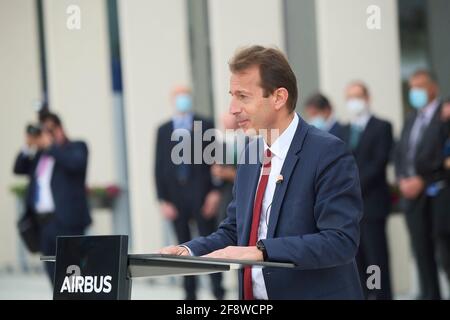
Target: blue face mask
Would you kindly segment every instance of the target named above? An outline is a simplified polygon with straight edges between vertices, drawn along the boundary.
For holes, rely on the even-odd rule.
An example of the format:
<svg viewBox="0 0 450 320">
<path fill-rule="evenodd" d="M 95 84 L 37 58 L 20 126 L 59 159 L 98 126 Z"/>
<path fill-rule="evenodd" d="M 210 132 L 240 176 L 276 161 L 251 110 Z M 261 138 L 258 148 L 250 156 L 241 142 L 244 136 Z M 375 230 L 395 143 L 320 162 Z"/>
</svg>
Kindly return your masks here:
<svg viewBox="0 0 450 320">
<path fill-rule="evenodd" d="M 321 130 L 325 130 L 326 126 L 326 122 L 324 118 L 321 116 L 316 116 L 312 118 L 311 118 L 309 122 L 311 125 Z"/>
<path fill-rule="evenodd" d="M 184 113 L 190 111 L 192 108 L 192 99 L 190 95 L 186 94 L 181 94 L 176 96 L 175 101 L 176 109 L 180 112 Z"/>
<path fill-rule="evenodd" d="M 426 106 L 428 101 L 428 94 L 426 90 L 425 89 L 417 88 L 412 88 L 409 92 L 409 101 L 412 107 L 419 110 Z"/>
</svg>

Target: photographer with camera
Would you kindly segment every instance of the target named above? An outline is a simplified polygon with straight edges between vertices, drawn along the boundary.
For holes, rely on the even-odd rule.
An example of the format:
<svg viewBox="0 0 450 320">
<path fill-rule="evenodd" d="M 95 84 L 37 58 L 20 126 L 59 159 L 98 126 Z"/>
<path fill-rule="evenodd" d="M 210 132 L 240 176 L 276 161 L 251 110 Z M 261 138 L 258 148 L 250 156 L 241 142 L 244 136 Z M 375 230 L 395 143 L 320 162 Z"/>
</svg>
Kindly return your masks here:
<svg viewBox="0 0 450 320">
<path fill-rule="evenodd" d="M 70 141 L 66 135 L 60 119 L 56 114 L 46 112 L 40 114 L 39 125 L 28 125 L 26 129 L 26 145 L 17 156 L 14 167 L 14 174 L 28 175 L 30 180 L 25 200 L 25 216 L 36 222 L 37 228 L 37 242 L 36 246 L 43 255 L 56 255 L 56 236 L 77 235 L 83 235 L 87 226 L 91 223 L 85 184 L 88 159 L 88 147 L 83 141 Z M 44 266 L 53 285 L 54 278 L 54 264 L 46 262 Z"/>
</svg>

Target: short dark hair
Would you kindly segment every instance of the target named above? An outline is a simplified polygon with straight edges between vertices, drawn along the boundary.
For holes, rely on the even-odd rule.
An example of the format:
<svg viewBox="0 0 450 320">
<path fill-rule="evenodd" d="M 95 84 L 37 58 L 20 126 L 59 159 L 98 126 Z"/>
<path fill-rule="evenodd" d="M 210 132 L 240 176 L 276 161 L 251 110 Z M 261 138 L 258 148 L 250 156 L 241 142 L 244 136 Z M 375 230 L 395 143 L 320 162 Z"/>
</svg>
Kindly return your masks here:
<svg viewBox="0 0 450 320">
<path fill-rule="evenodd" d="M 49 121 L 51 121 L 54 125 L 58 127 L 62 127 L 62 122 L 60 118 L 57 114 L 50 112 L 44 112 L 39 115 L 39 122 L 42 123 Z"/>
<path fill-rule="evenodd" d="M 435 74 L 431 71 L 426 69 L 417 69 L 410 77 L 410 79 L 414 78 L 418 76 L 427 76 L 433 83 L 437 83 L 437 78 Z"/>
<path fill-rule="evenodd" d="M 306 102 L 305 104 L 306 108 L 311 107 L 321 111 L 329 110 L 331 109 L 331 105 L 327 97 L 320 93 L 316 93 L 309 97 Z"/>
<path fill-rule="evenodd" d="M 230 61 L 229 66 L 231 73 L 237 73 L 242 72 L 254 66 L 258 66 L 261 80 L 260 86 L 262 87 L 264 97 L 266 97 L 277 89 L 283 87 L 288 91 L 287 105 L 290 112 L 294 111 L 296 106 L 298 95 L 297 82 L 296 77 L 290 66 L 286 56 L 278 49 L 256 45 L 239 49 Z"/>
</svg>

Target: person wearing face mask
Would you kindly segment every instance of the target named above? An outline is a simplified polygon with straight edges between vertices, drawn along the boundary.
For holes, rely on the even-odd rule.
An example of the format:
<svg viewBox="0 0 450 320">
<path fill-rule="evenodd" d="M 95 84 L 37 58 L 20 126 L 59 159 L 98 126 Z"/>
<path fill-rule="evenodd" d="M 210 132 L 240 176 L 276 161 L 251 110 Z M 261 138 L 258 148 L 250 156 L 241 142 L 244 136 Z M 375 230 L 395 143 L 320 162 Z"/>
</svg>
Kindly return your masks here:
<svg viewBox="0 0 450 320">
<path fill-rule="evenodd" d="M 409 103 L 413 110 L 406 119 L 396 151 L 395 162 L 396 176 L 403 199 L 403 205 L 412 248 L 416 261 L 418 271 L 420 288 L 420 299 L 437 299 L 441 297 L 438 278 L 437 257 L 448 276 L 450 275 L 450 218 L 448 202 L 448 179 L 446 179 L 445 158 L 444 150 L 446 141 L 448 137 L 448 127 L 441 118 L 442 103 L 439 97 L 439 87 L 434 77 L 429 71 L 419 70 L 413 74 L 409 80 Z"/>
<path fill-rule="evenodd" d="M 364 216 L 360 224 L 361 230 L 360 244 L 357 259 L 361 282 L 365 284 L 367 280 L 367 268 L 372 265 L 380 266 L 381 273 L 381 288 L 370 290 L 364 285 L 366 299 L 388 300 L 392 299 L 391 284 L 389 265 L 389 256 L 386 233 L 386 224 L 390 209 L 390 194 L 386 176 L 386 170 L 390 157 L 393 142 L 392 127 L 390 123 L 373 115 L 370 109 L 370 97 L 368 88 L 363 82 L 351 82 L 346 89 L 346 104 L 347 110 L 350 115 L 350 124 L 344 126 L 342 136 L 355 158 L 359 171 L 361 188 L 363 199 Z"/>
<path fill-rule="evenodd" d="M 308 98 L 305 107 L 305 112 L 310 124 L 317 128 L 328 132 L 341 139 L 342 139 L 342 131 L 343 127 L 336 119 L 334 115 L 333 108 L 330 103 L 328 99 L 323 94 L 317 93 Z"/>
<path fill-rule="evenodd" d="M 179 86 L 174 88 L 171 94 L 171 101 L 175 108 L 175 113 L 173 117 L 158 128 L 156 148 L 155 177 L 157 195 L 160 205 L 160 210 L 166 220 L 171 221 L 179 244 L 191 240 L 190 221 L 195 220 L 200 235 L 207 235 L 217 228 L 217 215 L 220 202 L 220 196 L 219 185 L 213 183 L 211 172 L 211 166 L 202 161 L 201 164 L 194 164 L 194 122 L 202 125 L 201 138 L 207 130 L 214 128 L 212 121 L 203 118 L 195 114 L 192 109 L 192 97 L 190 89 L 184 86 Z M 172 134 L 176 131 L 190 134 L 191 152 L 190 163 L 175 164 L 172 158 L 172 150 L 180 142 L 171 140 Z M 184 280 L 185 298 L 189 300 L 196 299 L 197 282 L 195 276 L 185 276 Z M 214 296 L 218 299 L 223 299 L 225 292 L 221 284 L 222 273 L 216 273 L 211 275 Z M 203 142 L 201 153 L 202 157 L 205 148 L 210 142 Z"/>
<path fill-rule="evenodd" d="M 30 181 L 25 199 L 26 215 L 33 215 L 39 226 L 40 253 L 45 256 L 52 256 L 56 254 L 56 236 L 83 235 L 91 220 L 85 185 L 88 161 L 88 149 L 86 143 L 82 141 L 72 141 L 68 139 L 60 119 L 56 114 L 48 112 L 40 113 L 40 134 L 32 138 L 27 134 L 27 143 L 17 157 L 14 166 L 14 174 L 28 175 Z M 54 277 L 54 263 L 44 262 L 45 268 L 49 278 L 53 285 Z"/>
</svg>

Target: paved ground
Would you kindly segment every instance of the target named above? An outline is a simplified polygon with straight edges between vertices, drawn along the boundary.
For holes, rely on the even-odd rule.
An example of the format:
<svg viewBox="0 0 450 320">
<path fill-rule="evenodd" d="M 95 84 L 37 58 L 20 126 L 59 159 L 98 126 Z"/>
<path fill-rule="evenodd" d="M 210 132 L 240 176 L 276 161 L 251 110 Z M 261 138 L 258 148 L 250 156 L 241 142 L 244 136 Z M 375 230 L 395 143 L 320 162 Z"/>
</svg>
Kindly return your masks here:
<svg viewBox="0 0 450 320">
<path fill-rule="evenodd" d="M 39 271 L 34 271 L 26 273 L 18 272 L 10 272 L 0 271 L 0 300 L 45 300 L 52 299 L 52 292 L 49 282 L 44 274 Z M 180 300 L 184 298 L 184 293 L 181 285 L 180 278 L 171 277 L 173 278 L 145 279 L 137 279 L 133 281 L 132 296 L 132 300 Z M 235 274 L 226 274 L 224 282 L 227 292 L 225 299 L 234 300 L 238 298 Z M 200 288 L 198 294 L 198 298 L 204 300 L 215 299 L 209 289 L 209 278 L 206 276 L 201 276 L 200 281 Z M 413 293 L 396 295 L 397 300 L 407 300 L 411 299 L 416 295 Z M 444 285 L 443 296 L 448 296 L 448 289 Z"/>
<path fill-rule="evenodd" d="M 52 299 L 52 293 L 50 285 L 47 279 L 43 274 L 34 272 L 35 273 L 0 273 L 0 300 L 45 300 Z M 160 279 L 156 280 L 142 279 L 134 280 L 132 290 L 132 300 L 152 300 L 156 299 L 169 300 L 179 300 L 184 298 L 184 293 L 177 278 L 171 278 L 169 279 Z M 214 299 L 214 297 L 210 292 L 209 287 L 209 279 L 203 276 L 200 280 L 200 288 L 198 295 L 198 299 Z M 227 291 L 226 299 L 237 299 L 236 289 L 234 284 L 226 283 Z"/>
</svg>

